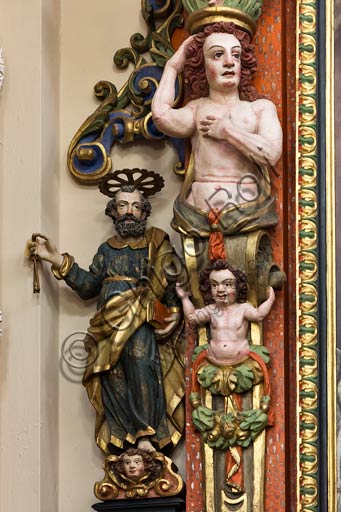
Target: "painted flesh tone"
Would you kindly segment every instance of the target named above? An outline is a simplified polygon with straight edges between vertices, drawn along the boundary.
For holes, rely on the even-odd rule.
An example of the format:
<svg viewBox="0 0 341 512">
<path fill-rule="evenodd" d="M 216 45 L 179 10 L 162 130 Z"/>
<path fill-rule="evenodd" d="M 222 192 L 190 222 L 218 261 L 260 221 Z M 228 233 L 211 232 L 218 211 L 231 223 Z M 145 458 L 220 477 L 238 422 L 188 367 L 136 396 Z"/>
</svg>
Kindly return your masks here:
<svg viewBox="0 0 341 512">
<path fill-rule="evenodd" d="M 273 289 L 269 286 L 269 295 L 267 300 L 256 309 L 248 303 L 240 303 L 236 302 L 237 293 L 235 285 L 235 277 L 229 269 L 223 270 L 213 270 L 210 274 L 211 292 L 214 303 L 196 310 L 186 291 L 177 284 L 177 292 L 182 301 L 184 313 L 191 325 L 195 326 L 210 323 L 210 341 L 208 351 L 209 358 L 217 364 L 230 365 L 238 363 L 247 358 L 249 353 L 249 344 L 247 338 L 249 322 L 261 322 L 269 313 L 276 298 Z"/>
<path fill-rule="evenodd" d="M 206 211 L 211 207 L 222 208 L 226 202 L 226 191 L 230 200 L 238 205 L 256 199 L 259 193 L 257 186 L 257 169 L 262 166 L 276 165 L 282 151 L 282 132 L 274 104 L 264 98 L 252 102 L 240 100 L 238 88 L 241 74 L 241 46 L 239 41 L 233 34 L 223 33 L 215 33 L 207 36 L 203 47 L 206 75 L 209 87 L 209 96 L 190 101 L 184 108 L 173 109 L 175 82 L 177 75 L 184 70 L 186 47 L 193 37 L 186 40 L 167 63 L 152 105 L 153 120 L 158 128 L 168 135 L 183 138 L 190 137 L 194 159 L 194 180 L 190 194 L 186 200 L 191 204 Z M 216 193 L 221 189 L 222 193 Z"/>
<path fill-rule="evenodd" d="M 144 462 L 141 455 L 129 455 L 125 453 L 123 457 L 124 472 L 126 476 L 134 480 L 138 480 L 145 470 Z"/>
</svg>

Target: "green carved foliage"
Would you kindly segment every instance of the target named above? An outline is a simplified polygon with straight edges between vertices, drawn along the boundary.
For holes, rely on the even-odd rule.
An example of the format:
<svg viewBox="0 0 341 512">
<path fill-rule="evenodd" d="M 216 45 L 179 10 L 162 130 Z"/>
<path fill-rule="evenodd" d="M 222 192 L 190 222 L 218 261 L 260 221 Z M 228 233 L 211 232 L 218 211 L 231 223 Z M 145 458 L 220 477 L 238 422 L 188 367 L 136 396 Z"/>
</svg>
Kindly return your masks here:
<svg viewBox="0 0 341 512">
<path fill-rule="evenodd" d="M 263 345 L 257 345 L 251 344 L 250 347 L 250 351 L 254 352 L 255 353 L 261 357 L 265 363 L 266 364 L 268 364 L 270 360 L 270 353 L 268 349 L 268 348 Z"/>
<path fill-rule="evenodd" d="M 219 393 L 213 385 L 214 384 L 216 383 L 219 377 L 217 376 L 218 371 L 217 367 L 213 366 L 206 366 L 202 371 L 198 377 L 199 382 L 201 386 L 205 388 L 210 390 L 213 394 L 217 394 Z"/>
<path fill-rule="evenodd" d="M 253 384 L 254 376 L 252 369 L 246 365 L 241 365 L 236 368 L 233 375 L 234 381 L 236 386 L 234 390 L 235 392 L 240 393 L 248 391 L 252 388 Z"/>
<path fill-rule="evenodd" d="M 195 426 L 202 434 L 204 441 L 213 449 L 225 450 L 232 447 L 237 446 L 247 448 L 266 427 L 268 424 L 268 417 L 267 413 L 261 409 L 255 409 L 239 412 L 235 414 L 231 412 L 227 413 L 223 411 L 215 411 L 201 405 L 192 412 L 192 419 Z M 265 397 L 264 405 L 269 397 Z"/>
</svg>

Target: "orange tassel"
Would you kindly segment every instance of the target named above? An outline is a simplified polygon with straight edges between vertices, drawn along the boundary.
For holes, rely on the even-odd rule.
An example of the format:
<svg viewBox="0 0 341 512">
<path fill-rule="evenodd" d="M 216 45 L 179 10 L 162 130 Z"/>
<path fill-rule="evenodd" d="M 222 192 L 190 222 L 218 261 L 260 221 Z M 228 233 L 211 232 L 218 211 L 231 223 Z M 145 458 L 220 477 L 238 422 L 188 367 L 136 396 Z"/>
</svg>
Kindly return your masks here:
<svg viewBox="0 0 341 512">
<path fill-rule="evenodd" d="M 208 219 L 211 225 L 212 230 L 209 239 L 209 244 L 208 253 L 210 261 L 215 261 L 219 259 L 227 259 L 225 250 L 223 234 L 219 230 L 219 218 L 221 213 L 219 209 L 211 209 L 208 213 Z"/>
</svg>

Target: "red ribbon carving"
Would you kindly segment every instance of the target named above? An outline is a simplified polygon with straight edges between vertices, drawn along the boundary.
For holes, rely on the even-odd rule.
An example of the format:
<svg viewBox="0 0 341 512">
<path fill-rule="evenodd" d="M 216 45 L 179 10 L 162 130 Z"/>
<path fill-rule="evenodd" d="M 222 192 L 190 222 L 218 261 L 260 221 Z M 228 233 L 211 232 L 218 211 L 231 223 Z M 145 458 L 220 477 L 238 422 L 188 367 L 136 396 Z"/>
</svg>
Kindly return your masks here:
<svg viewBox="0 0 341 512">
<path fill-rule="evenodd" d="M 208 220 L 211 226 L 211 231 L 210 235 L 209 240 L 208 254 L 210 261 L 215 261 L 219 259 L 227 259 L 225 249 L 224 243 L 224 239 L 223 235 L 219 229 L 219 220 L 221 211 L 218 209 L 211 209 L 208 213 Z"/>
</svg>

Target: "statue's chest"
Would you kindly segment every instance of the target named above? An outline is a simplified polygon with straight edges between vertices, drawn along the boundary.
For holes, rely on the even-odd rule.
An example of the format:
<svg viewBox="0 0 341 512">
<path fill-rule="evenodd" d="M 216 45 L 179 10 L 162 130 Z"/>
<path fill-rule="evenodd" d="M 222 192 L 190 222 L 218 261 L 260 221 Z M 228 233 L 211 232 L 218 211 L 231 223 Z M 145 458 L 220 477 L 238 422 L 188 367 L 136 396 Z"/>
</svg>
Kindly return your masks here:
<svg viewBox="0 0 341 512">
<path fill-rule="evenodd" d="M 249 104 L 247 102 L 230 107 L 220 105 L 216 105 L 212 103 L 200 106 L 197 110 L 197 124 L 209 116 L 213 116 L 218 120 L 226 120 L 227 124 L 231 123 L 232 127 L 249 133 L 257 133 L 257 116 Z"/>
<path fill-rule="evenodd" d="M 140 279 L 148 276 L 148 248 L 132 249 L 129 247 L 121 249 L 115 249 L 111 251 L 110 255 L 108 255 L 108 269 L 107 271 L 108 275 L 119 275 L 133 277 L 137 279 Z"/>
</svg>

